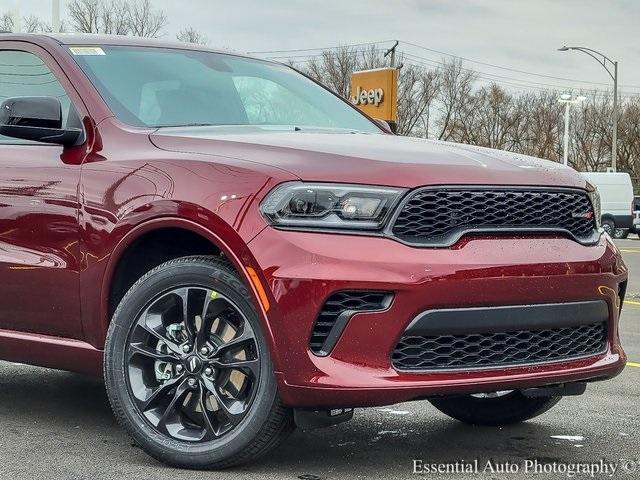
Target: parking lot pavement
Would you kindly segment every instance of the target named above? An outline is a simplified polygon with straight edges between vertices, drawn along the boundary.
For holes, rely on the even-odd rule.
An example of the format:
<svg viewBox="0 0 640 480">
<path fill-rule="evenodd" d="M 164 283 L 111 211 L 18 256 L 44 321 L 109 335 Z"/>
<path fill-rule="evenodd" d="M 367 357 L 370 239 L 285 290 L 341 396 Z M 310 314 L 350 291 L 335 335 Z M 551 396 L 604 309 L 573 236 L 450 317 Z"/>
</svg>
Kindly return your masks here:
<svg viewBox="0 0 640 480">
<path fill-rule="evenodd" d="M 622 252 L 623 255 L 630 272 L 630 278 L 628 286 L 628 294 L 633 297 L 640 299 L 640 238 L 633 234 L 633 237 L 625 240 L 616 240 L 615 243 Z"/>
<path fill-rule="evenodd" d="M 520 472 L 511 474 L 485 473 L 478 478 L 522 478 L 525 459 L 537 458 L 542 464 L 581 462 L 640 460 L 640 289 L 631 284 L 621 323 L 622 338 L 632 364 L 615 380 L 589 385 L 586 395 L 564 399 L 548 413 L 532 421 L 516 426 L 500 428 L 469 427 L 448 419 L 425 402 L 406 403 L 387 408 L 358 410 L 353 421 L 324 430 L 297 432 L 273 454 L 260 462 L 221 474 L 170 469 L 149 458 L 120 430 L 112 416 L 100 381 L 74 374 L 0 362 L 0 479 L 7 479 L 218 479 L 240 479 L 249 478 L 284 479 L 417 478 L 412 473 L 414 459 L 440 463 L 479 460 L 481 470 L 491 458 L 497 463 L 507 461 L 519 466 Z M 640 240 L 619 242 L 632 276 L 640 279 Z M 639 478 L 622 470 L 623 464 L 619 463 L 615 478 Z M 470 478 L 461 473 L 437 476 L 432 478 Z M 567 478 L 562 474 L 550 475 L 540 474 L 537 478 Z"/>
</svg>

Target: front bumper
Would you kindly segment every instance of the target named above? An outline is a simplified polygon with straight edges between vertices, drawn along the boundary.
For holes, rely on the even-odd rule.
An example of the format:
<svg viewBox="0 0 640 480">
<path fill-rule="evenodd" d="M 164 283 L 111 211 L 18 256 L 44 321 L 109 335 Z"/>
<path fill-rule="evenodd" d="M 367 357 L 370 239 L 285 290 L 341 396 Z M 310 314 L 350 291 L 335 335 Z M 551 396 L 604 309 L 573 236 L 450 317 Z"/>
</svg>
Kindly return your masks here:
<svg viewBox="0 0 640 480">
<path fill-rule="evenodd" d="M 384 405 L 431 396 L 524 388 L 561 383 L 611 378 L 623 370 L 626 360 L 618 334 L 619 285 L 627 279 L 627 270 L 618 251 L 606 235 L 594 246 L 583 246 L 570 239 L 547 237 L 477 237 L 464 239 L 448 249 L 413 248 L 389 239 L 363 236 L 282 231 L 266 228 L 248 245 L 260 267 L 271 297 L 271 307 L 267 313 L 281 398 L 289 406 L 322 408 Z M 437 309 L 588 301 L 605 300 L 609 311 L 609 339 L 606 352 L 586 358 L 536 365 L 439 372 L 404 372 L 393 369 L 391 355 L 399 339 L 411 321 L 423 311 Z M 379 312 L 357 313 L 350 320 L 330 355 L 323 357 L 316 356 L 309 350 L 309 336 L 319 311 L 330 294 L 342 290 L 380 290 L 394 292 L 394 300 L 388 309 Z"/>
</svg>

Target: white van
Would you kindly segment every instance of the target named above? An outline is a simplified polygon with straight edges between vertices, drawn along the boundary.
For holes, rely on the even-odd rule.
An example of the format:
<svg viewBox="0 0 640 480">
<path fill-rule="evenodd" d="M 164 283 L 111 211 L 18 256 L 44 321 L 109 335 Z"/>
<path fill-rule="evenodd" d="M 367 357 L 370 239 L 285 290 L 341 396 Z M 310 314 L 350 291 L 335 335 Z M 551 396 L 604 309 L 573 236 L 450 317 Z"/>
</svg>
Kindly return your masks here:
<svg viewBox="0 0 640 480">
<path fill-rule="evenodd" d="M 626 238 L 633 223 L 633 209 L 634 197 L 633 188 L 630 177 L 628 173 L 612 173 L 582 172 L 582 175 L 593 185 L 597 187 L 601 200 L 601 214 L 602 226 L 605 231 L 615 238 Z"/>
</svg>

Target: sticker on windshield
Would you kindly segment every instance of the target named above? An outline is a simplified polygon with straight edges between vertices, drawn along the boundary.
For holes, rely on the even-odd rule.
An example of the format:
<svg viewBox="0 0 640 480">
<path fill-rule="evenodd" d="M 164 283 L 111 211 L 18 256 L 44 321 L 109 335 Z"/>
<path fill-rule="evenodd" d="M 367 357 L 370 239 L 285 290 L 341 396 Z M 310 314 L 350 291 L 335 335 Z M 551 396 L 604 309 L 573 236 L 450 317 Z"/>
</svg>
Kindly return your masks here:
<svg viewBox="0 0 640 480">
<path fill-rule="evenodd" d="M 78 56 L 97 56 L 106 55 L 102 48 L 98 47 L 93 47 L 83 46 L 81 47 L 69 47 L 69 49 L 73 55 Z"/>
</svg>

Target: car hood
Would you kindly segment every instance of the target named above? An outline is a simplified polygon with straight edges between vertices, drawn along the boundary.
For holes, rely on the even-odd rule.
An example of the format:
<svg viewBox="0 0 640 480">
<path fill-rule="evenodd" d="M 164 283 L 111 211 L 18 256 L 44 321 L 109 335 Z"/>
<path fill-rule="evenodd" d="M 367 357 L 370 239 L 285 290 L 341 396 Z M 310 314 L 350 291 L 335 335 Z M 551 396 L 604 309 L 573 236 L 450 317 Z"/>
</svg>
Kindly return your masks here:
<svg viewBox="0 0 640 480">
<path fill-rule="evenodd" d="M 170 151 L 235 158 L 279 168 L 305 181 L 315 181 L 372 184 L 411 188 L 423 185 L 447 184 L 560 186 L 586 188 L 586 180 L 572 169 L 557 163 L 523 155 L 467 145 L 382 134 L 272 130 L 256 127 L 181 127 L 159 129 L 151 135 L 151 141 L 159 148 Z"/>
</svg>

